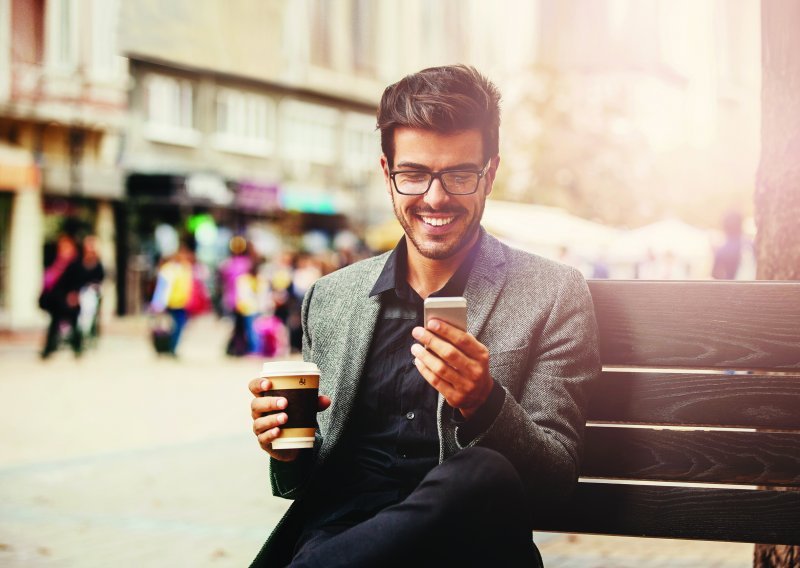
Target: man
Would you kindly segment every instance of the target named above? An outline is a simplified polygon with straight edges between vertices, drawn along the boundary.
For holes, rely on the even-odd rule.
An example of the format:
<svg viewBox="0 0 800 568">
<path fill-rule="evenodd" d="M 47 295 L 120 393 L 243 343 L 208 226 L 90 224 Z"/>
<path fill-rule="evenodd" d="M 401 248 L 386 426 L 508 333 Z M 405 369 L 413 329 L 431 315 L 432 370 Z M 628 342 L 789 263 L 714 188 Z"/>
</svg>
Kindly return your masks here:
<svg viewBox="0 0 800 568">
<path fill-rule="evenodd" d="M 568 494 L 575 485 L 584 423 L 585 387 L 599 370 L 595 320 L 586 284 L 576 269 L 511 249 L 484 232 L 480 220 L 498 168 L 499 92 L 472 67 L 451 66 L 422 70 L 385 89 L 378 112 L 385 183 L 405 235 L 393 252 L 354 264 L 317 281 L 305 296 L 303 307 L 303 355 L 321 369 L 319 431 L 314 450 L 273 450 L 270 445 L 292 411 L 283 398 L 269 396 L 269 380 L 251 380 L 253 428 L 262 448 L 270 454 L 272 492 L 295 501 L 254 562 L 253 566 L 482 566 L 534 566 L 542 564 L 531 538 L 531 518 L 546 501 Z M 422 301 L 429 296 L 464 296 L 469 304 L 467 333 L 436 319 L 423 328 Z"/>
</svg>

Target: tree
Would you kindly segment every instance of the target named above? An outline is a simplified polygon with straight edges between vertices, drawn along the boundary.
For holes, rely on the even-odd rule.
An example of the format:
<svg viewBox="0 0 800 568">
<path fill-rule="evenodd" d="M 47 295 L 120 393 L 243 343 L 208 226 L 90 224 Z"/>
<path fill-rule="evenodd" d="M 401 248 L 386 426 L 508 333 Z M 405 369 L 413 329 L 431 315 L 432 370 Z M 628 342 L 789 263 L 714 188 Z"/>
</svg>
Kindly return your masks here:
<svg viewBox="0 0 800 568">
<path fill-rule="evenodd" d="M 800 91 L 800 36 L 797 32 L 800 27 L 800 2 L 765 1 L 761 3 L 762 39 L 762 150 L 755 196 L 757 232 L 756 244 L 757 278 L 768 280 L 800 280 L 800 151 L 800 105 L 796 104 Z M 773 546 L 756 544 L 753 564 L 758 568 L 786 568 L 800 565 L 800 546 Z"/>
</svg>

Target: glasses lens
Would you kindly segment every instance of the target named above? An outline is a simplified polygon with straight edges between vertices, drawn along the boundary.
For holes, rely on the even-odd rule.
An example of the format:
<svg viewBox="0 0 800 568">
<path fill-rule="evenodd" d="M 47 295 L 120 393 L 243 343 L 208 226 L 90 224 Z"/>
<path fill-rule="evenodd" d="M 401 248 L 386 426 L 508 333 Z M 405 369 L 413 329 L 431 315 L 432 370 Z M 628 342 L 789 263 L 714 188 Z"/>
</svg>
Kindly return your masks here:
<svg viewBox="0 0 800 568">
<path fill-rule="evenodd" d="M 425 193 L 429 186 L 431 178 L 430 174 L 423 172 L 397 172 L 394 177 L 397 190 L 401 193 L 406 194 L 413 195 Z"/>
<path fill-rule="evenodd" d="M 442 174 L 442 181 L 447 191 L 453 194 L 468 194 L 472 193 L 476 190 L 479 179 L 479 174 L 475 172 L 457 171 L 447 172 Z"/>
</svg>

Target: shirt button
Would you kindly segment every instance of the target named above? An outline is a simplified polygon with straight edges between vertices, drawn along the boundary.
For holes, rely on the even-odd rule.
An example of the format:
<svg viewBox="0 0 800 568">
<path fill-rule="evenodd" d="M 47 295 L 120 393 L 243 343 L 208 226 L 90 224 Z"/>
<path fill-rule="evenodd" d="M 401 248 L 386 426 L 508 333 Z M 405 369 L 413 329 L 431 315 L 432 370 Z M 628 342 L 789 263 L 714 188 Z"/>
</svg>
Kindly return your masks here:
<svg viewBox="0 0 800 568">
<path fill-rule="evenodd" d="M 413 420 L 415 417 L 415 413 L 412 411 L 411 411 L 406 414 L 406 418 L 409 420 Z"/>
</svg>

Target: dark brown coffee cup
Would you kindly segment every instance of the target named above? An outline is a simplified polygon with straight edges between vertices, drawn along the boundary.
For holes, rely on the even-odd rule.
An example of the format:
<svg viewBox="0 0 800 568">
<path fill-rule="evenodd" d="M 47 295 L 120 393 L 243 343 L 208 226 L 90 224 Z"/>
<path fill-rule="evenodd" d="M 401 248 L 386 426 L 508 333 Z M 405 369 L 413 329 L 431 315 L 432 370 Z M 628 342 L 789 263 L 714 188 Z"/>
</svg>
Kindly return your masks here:
<svg viewBox="0 0 800 568">
<path fill-rule="evenodd" d="M 271 380 L 272 388 L 261 395 L 287 398 L 286 409 L 265 413 L 265 415 L 285 412 L 288 418 L 287 422 L 280 427 L 281 431 L 279 437 L 272 442 L 272 449 L 312 448 L 317 425 L 318 395 L 320 371 L 315 364 L 298 361 L 275 361 L 264 363 L 260 377 Z"/>
</svg>

